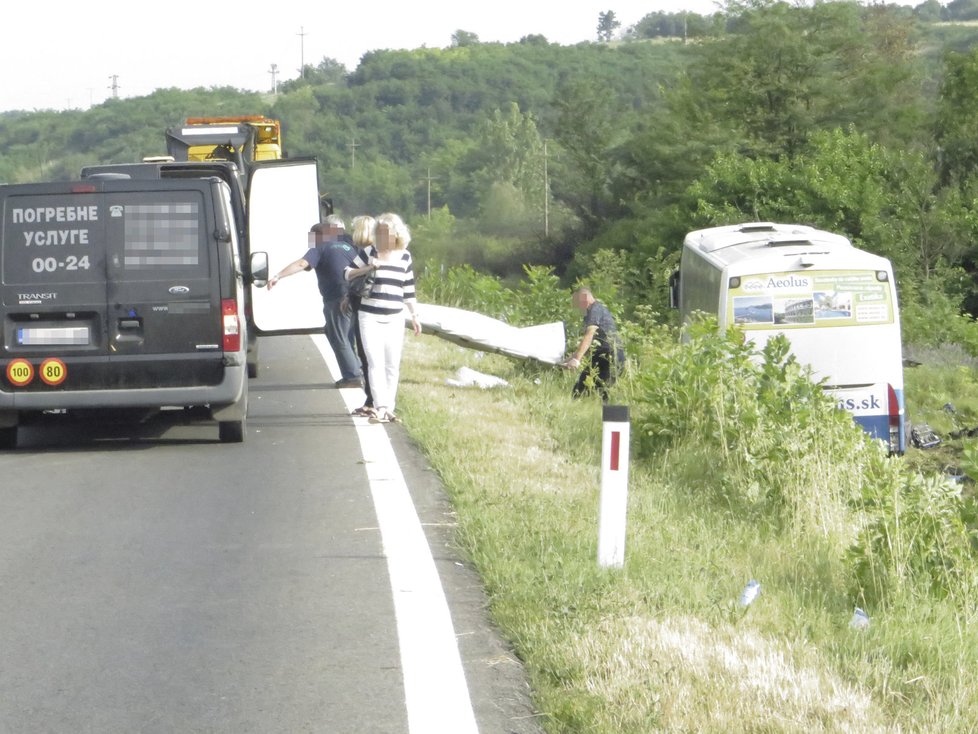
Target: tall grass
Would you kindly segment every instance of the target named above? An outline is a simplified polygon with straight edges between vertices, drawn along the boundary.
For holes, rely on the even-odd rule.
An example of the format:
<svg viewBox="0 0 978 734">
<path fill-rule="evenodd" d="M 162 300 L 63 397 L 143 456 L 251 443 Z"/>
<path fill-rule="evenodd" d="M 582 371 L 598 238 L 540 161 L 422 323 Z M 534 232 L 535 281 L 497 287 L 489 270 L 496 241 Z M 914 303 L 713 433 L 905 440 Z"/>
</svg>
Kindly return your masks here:
<svg viewBox="0 0 978 734">
<path fill-rule="evenodd" d="M 605 571 L 597 565 L 597 514 L 600 479 L 600 402 L 570 400 L 571 375 L 460 349 L 430 337 L 408 341 L 401 402 L 408 428 L 443 479 L 458 512 L 460 544 L 484 578 L 494 617 L 529 670 L 538 704 L 550 732 L 776 732 L 978 731 L 978 695 L 970 677 L 978 664 L 978 647 L 968 632 L 975 613 L 974 519 L 969 505 L 951 485 L 919 476 L 885 455 L 826 400 L 777 341 L 761 356 L 735 341 L 720 339 L 705 324 L 682 343 L 670 328 L 647 325 L 630 331 L 632 364 L 612 397 L 631 406 L 633 446 L 625 568 Z M 489 391 L 451 387 L 444 381 L 463 365 L 505 377 L 512 387 Z M 746 609 L 736 601 L 745 582 L 760 580 L 761 595 Z M 851 629 L 848 623 L 857 604 L 871 615 L 868 629 Z"/>
</svg>

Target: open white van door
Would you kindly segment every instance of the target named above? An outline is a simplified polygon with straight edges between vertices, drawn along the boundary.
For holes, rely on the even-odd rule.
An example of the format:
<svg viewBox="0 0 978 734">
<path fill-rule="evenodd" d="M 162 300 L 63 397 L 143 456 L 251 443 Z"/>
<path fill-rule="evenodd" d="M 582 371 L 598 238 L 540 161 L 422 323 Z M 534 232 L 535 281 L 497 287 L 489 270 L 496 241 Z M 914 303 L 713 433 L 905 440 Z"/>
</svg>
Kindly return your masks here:
<svg viewBox="0 0 978 734">
<path fill-rule="evenodd" d="M 316 159 L 284 159 L 260 163 L 252 170 L 248 190 L 248 237 L 250 253 L 267 252 L 269 275 L 274 274 L 306 253 L 309 248 L 308 234 L 311 226 L 320 221 L 320 205 Z M 324 326 L 323 305 L 316 276 L 310 272 L 306 277 L 296 276 L 270 293 L 265 287 L 251 286 L 252 322 L 259 335 L 282 333 L 307 333 L 321 330 Z"/>
</svg>

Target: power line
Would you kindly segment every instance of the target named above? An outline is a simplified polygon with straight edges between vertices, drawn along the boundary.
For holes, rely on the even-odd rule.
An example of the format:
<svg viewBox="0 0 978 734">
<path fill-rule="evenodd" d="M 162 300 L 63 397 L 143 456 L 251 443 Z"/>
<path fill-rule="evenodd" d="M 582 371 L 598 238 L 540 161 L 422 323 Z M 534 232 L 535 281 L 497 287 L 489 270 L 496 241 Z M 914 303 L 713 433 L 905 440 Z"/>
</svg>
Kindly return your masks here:
<svg viewBox="0 0 978 734">
<path fill-rule="evenodd" d="M 432 180 L 437 180 L 438 177 L 432 177 L 430 171 L 430 166 L 427 169 L 427 176 L 419 180 L 427 182 L 427 219 L 430 220 L 431 216 L 431 184 Z"/>
<path fill-rule="evenodd" d="M 269 72 L 272 78 L 272 85 L 271 90 L 272 94 L 277 95 L 277 77 L 278 69 L 277 64 L 272 63 Z"/>
<path fill-rule="evenodd" d="M 300 26 L 300 32 L 297 34 L 300 38 L 300 69 L 299 67 L 300 78 L 304 78 L 304 70 L 305 66 L 304 59 L 304 38 L 307 34 L 304 30 L 304 26 Z"/>
</svg>

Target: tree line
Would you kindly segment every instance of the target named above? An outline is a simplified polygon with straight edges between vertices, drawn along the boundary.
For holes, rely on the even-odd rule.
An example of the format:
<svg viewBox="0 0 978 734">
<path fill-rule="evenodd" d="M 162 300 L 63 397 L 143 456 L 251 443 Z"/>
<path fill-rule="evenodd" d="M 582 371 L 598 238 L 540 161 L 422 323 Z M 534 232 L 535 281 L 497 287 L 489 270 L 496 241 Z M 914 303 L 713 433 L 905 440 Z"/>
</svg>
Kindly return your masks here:
<svg viewBox="0 0 978 734">
<path fill-rule="evenodd" d="M 921 327 L 908 323 L 912 337 L 944 338 L 925 326 L 927 318 L 978 309 L 978 238 L 977 31 L 964 23 L 978 0 L 904 6 L 830 2 L 804 6 L 767 0 L 729 3 L 712 17 L 683 14 L 684 37 L 663 29 L 664 14 L 653 12 L 616 40 L 561 46 L 535 34 L 510 44 L 482 43 L 474 33 L 457 31 L 450 47 L 368 52 L 352 72 L 328 57 L 279 87 L 277 96 L 230 89 L 159 90 L 146 97 L 109 101 L 85 111 L 7 113 L 0 117 L 0 182 L 74 177 L 83 164 L 132 160 L 163 151 L 163 129 L 191 115 L 267 114 L 282 120 L 287 153 L 319 158 L 322 188 L 342 214 L 399 210 L 413 224 L 421 262 L 472 265 L 503 276 L 520 275 L 525 264 L 548 265 L 567 279 L 588 276 L 598 267 L 615 273 L 608 296 L 630 309 L 642 304 L 664 309 L 665 281 L 685 232 L 696 228 L 751 219 L 803 222 L 848 234 L 856 244 L 894 259 L 906 312 L 920 315 Z"/>
</svg>

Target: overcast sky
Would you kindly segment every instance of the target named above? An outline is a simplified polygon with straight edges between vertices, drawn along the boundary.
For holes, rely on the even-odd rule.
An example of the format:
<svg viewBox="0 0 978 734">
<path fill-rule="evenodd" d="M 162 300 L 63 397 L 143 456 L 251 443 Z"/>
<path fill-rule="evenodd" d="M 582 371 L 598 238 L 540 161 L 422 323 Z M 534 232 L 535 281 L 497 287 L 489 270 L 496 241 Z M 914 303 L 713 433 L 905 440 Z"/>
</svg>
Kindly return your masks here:
<svg viewBox="0 0 978 734">
<path fill-rule="evenodd" d="M 363 54 L 369 50 L 450 46 L 452 34 L 459 29 L 476 34 L 481 41 L 514 42 L 529 34 L 541 34 L 552 42 L 567 44 L 596 40 L 598 14 L 612 9 L 625 29 L 649 13 L 689 11 L 708 14 L 720 7 L 712 0 L 455 0 L 347 0 L 343 2 L 318 2 L 307 0 L 206 0 L 146 3 L 135 0 L 34 0 L 9 0 L 4 3 L 0 55 L 5 74 L 0 89 L 0 110 L 85 109 L 109 99 L 114 75 L 120 97 L 144 96 L 157 89 L 226 86 L 262 92 L 271 89 L 273 64 L 277 65 L 279 82 L 296 78 L 302 62 L 315 66 L 325 57 L 335 58 L 352 71 Z"/>
</svg>

